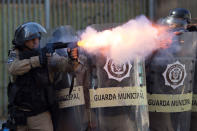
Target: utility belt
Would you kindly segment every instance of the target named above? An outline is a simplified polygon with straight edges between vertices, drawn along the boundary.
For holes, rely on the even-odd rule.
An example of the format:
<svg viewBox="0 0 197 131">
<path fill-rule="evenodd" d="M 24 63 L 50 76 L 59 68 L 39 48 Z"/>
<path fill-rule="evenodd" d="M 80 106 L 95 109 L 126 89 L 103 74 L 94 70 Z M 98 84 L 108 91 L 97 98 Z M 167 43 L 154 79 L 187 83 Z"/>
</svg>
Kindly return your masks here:
<svg viewBox="0 0 197 131">
<path fill-rule="evenodd" d="M 14 115 L 13 113 L 6 122 L 2 124 L 2 129 L 0 129 L 0 131 L 16 131 L 16 127 L 20 125 L 23 126 L 27 125 L 27 118 L 31 116 L 35 116 L 36 115 L 47 111 L 47 109 L 42 108 L 44 109 L 34 112 L 29 112 L 20 110 L 16 110 Z"/>
<path fill-rule="evenodd" d="M 47 108 L 43 108 L 41 109 L 40 109 L 36 111 L 29 111 L 19 110 L 19 112 L 21 112 L 25 114 L 25 116 L 29 117 L 37 115 L 44 112 L 48 111 L 48 109 Z"/>
<path fill-rule="evenodd" d="M 45 108 L 42 108 L 44 109 L 40 109 L 36 111 L 26 111 L 19 109 L 14 109 L 16 110 L 12 113 L 11 117 L 13 118 L 16 125 L 26 125 L 27 123 L 27 118 L 33 116 L 34 116 L 47 111 L 49 109 Z"/>
</svg>

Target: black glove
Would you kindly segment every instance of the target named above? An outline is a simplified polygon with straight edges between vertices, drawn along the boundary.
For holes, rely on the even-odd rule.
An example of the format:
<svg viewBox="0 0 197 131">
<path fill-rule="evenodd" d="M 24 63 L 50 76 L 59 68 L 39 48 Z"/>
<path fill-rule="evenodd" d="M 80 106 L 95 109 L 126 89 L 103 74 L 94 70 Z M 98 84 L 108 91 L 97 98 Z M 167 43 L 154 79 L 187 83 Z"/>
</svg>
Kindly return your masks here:
<svg viewBox="0 0 197 131">
<path fill-rule="evenodd" d="M 46 57 L 47 52 L 47 48 L 45 47 L 41 49 L 40 52 L 39 58 L 40 64 L 41 66 L 45 67 L 47 64 L 47 55 Z"/>
<path fill-rule="evenodd" d="M 47 64 L 47 55 L 45 54 L 53 54 L 55 51 L 53 48 L 52 44 L 47 44 L 45 47 L 40 50 L 40 54 L 39 57 L 40 63 L 42 66 L 46 66 Z"/>
</svg>

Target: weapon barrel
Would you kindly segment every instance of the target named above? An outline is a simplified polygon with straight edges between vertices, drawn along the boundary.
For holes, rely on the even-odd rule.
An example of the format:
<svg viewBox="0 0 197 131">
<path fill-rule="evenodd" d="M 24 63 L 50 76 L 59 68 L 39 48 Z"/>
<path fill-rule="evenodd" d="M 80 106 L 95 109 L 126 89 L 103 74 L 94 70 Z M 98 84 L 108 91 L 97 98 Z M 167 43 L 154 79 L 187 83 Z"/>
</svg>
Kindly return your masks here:
<svg viewBox="0 0 197 131">
<path fill-rule="evenodd" d="M 66 48 L 76 48 L 77 46 L 77 42 L 69 42 L 65 43 L 61 42 L 58 42 L 53 44 L 53 49 L 57 49 Z"/>
<path fill-rule="evenodd" d="M 66 43 L 58 42 L 59 43 L 55 43 L 53 46 L 54 50 L 55 49 L 67 48 L 70 43 Z"/>
</svg>

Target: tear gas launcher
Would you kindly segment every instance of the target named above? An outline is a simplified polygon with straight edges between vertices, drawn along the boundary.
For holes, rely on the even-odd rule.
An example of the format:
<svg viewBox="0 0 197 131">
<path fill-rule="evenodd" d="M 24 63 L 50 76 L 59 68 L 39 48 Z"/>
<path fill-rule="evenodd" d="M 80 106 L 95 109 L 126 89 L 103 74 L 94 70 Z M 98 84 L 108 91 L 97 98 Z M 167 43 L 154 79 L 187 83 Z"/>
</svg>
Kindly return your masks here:
<svg viewBox="0 0 197 131">
<path fill-rule="evenodd" d="M 48 49 L 48 53 L 54 53 L 56 49 L 69 48 L 71 49 L 79 47 L 78 46 L 78 41 L 74 42 L 64 42 L 66 43 L 62 42 L 48 43 L 45 45 L 47 46 L 43 47 Z"/>
<path fill-rule="evenodd" d="M 53 54 L 54 53 L 56 49 L 69 48 L 72 50 L 72 49 L 77 48 L 78 48 L 78 41 L 74 42 L 50 42 L 46 44 L 47 45 L 40 50 L 44 50 L 44 52 L 51 54 Z M 73 60 L 74 60 L 78 61 L 76 59 L 72 58 L 71 52 L 68 52 L 68 56 Z"/>
</svg>

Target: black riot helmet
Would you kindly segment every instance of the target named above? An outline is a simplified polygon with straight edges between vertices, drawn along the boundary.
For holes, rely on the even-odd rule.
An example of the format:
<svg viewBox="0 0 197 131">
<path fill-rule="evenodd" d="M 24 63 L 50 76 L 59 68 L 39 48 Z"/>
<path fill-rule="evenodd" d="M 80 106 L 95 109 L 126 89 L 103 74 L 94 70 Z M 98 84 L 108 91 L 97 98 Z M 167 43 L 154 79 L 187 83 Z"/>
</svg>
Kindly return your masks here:
<svg viewBox="0 0 197 131">
<path fill-rule="evenodd" d="M 13 42 L 12 40 L 13 45 L 20 47 L 24 46 L 25 41 L 31 40 L 37 38 L 41 39 L 41 34 L 43 33 L 47 33 L 44 27 L 39 24 L 35 22 L 28 22 L 26 23 L 25 23 L 21 25 L 18 27 L 17 28 L 15 32 Z"/>
<path fill-rule="evenodd" d="M 74 29 L 69 25 L 64 25 L 66 26 L 61 26 L 57 28 L 53 31 L 52 36 L 49 41 L 49 43 L 55 43 L 60 42 L 64 43 L 71 42 L 76 42 L 78 39 L 77 35 Z"/>
<path fill-rule="evenodd" d="M 189 23 L 191 22 L 191 15 L 190 11 L 184 8 L 174 8 L 176 9 L 172 9 L 169 14 L 170 15 L 168 16 L 173 18 L 185 20 Z"/>
</svg>

